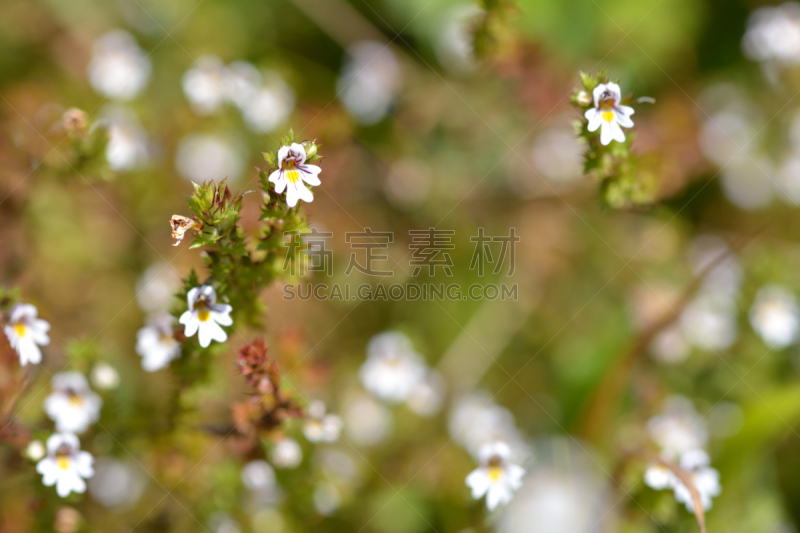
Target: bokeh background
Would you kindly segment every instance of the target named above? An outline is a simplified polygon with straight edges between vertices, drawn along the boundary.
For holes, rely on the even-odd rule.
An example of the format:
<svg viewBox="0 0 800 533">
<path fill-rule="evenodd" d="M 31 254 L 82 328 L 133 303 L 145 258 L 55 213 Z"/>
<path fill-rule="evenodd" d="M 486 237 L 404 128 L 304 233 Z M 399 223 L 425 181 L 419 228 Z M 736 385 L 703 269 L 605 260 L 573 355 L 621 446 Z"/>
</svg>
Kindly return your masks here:
<svg viewBox="0 0 800 533">
<path fill-rule="evenodd" d="M 800 4 L 763 11 L 768 2 L 736 0 L 519 0 L 480 7 L 463 0 L 69 0 L 6 0 L 0 4 L 0 283 L 15 288 L 53 325 L 44 363 L 17 407 L 14 419 L 42 439 L 53 429 L 40 408 L 54 373 L 66 367 L 89 373 L 102 361 L 117 369 L 119 384 L 103 393 L 102 419 L 81 441 L 98 461 L 88 494 L 61 500 L 13 446 L 0 447 L 0 532 L 46 531 L 373 532 L 696 532 L 697 521 L 667 492 L 655 492 L 642 484 L 643 463 L 630 458 L 648 445 L 646 423 L 675 394 L 689 399 L 709 429 L 709 450 L 724 489 L 706 516 L 709 531 L 789 533 L 800 528 L 800 355 L 794 340 L 776 349 L 754 330 L 749 312 L 762 286 L 779 284 L 790 295 L 800 291 L 800 212 Z M 201 251 L 172 246 L 168 219 L 184 213 L 191 183 L 227 177 L 232 190 L 255 190 L 263 151 L 274 150 L 290 126 L 298 136 L 322 142 L 322 183 L 306 210 L 312 227 L 332 233 L 333 277 L 311 276 L 311 283 L 517 283 L 517 301 L 285 301 L 280 283 L 261 295 L 268 309 L 263 330 L 239 330 L 215 363 L 213 379 L 179 394 L 170 371 L 144 372 L 134 348 L 137 331 L 149 313 L 169 306 L 181 278 L 203 267 Z M 596 184 L 581 177 L 581 153 L 571 122 L 581 117 L 568 104 L 579 74 L 605 68 L 627 92 L 656 99 L 636 106 L 636 153 L 658 153 L 664 163 L 655 205 L 619 211 L 600 206 Z M 259 456 L 209 428 L 231 423 L 231 406 L 249 393 L 234 364 L 235 348 L 258 334 L 266 338 L 298 403 L 322 400 L 345 421 L 342 439 L 315 445 L 302 438 L 301 421 L 289 421 L 281 433 L 301 443 L 302 461 L 289 469 L 266 437 Z M 526 482 L 510 506 L 493 514 L 471 499 L 463 479 L 476 465 L 458 419 L 480 434 L 479 419 L 528 450 Z M 425 397 L 409 404 L 387 405 L 366 392 L 358 376 L 370 337 L 391 329 L 406 333 L 435 376 Z M 453 229 L 453 276 L 411 277 L 409 229 Z M 352 252 L 344 234 L 368 228 L 395 233 L 383 266 L 395 272 L 385 280 L 344 273 Z M 479 276 L 469 266 L 480 227 L 489 235 L 518 234 L 514 272 Z M 108 129 L 110 142 L 87 157 L 64 130 L 61 116 L 74 106 Z M 685 305 L 679 299 L 720 249 L 731 254 L 714 290 L 727 292 L 726 301 L 696 297 Z M 651 323 L 668 310 L 681 315 L 659 343 L 636 344 Z M 261 195 L 247 194 L 241 225 L 254 231 Z M 177 401 L 189 410 L 178 429 L 169 427 L 169 407 Z M 477 27 L 485 38 L 476 55 L 473 43 Z M 0 377 L 5 385 L 15 378 L 8 366 Z"/>
</svg>

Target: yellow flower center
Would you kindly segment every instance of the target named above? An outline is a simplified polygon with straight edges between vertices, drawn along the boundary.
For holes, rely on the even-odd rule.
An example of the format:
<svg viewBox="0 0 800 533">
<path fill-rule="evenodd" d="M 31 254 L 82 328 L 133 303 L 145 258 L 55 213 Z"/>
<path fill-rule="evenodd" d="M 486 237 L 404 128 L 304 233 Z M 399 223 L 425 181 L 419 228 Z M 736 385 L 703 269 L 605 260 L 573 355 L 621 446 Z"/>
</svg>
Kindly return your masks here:
<svg viewBox="0 0 800 533">
<path fill-rule="evenodd" d="M 57 458 L 57 464 L 60 469 L 64 470 L 68 469 L 70 464 L 70 459 L 67 457 L 63 457 L 63 456 Z"/>
<path fill-rule="evenodd" d="M 286 178 L 289 182 L 294 183 L 298 182 L 300 179 L 300 172 L 297 170 L 289 170 L 285 172 L 285 174 Z"/>
<path fill-rule="evenodd" d="M 614 119 L 614 115 L 613 111 L 603 111 L 601 115 L 603 120 L 609 123 L 613 121 Z"/>
<path fill-rule="evenodd" d="M 286 157 L 288 158 L 284 159 L 281 165 L 282 169 L 287 170 L 294 169 L 296 166 L 296 160 L 292 157 Z"/>
<path fill-rule="evenodd" d="M 25 336 L 27 328 L 25 324 L 20 323 L 16 323 L 13 327 L 14 332 L 16 333 L 18 337 L 22 337 Z"/>
<path fill-rule="evenodd" d="M 207 322 L 210 318 L 210 312 L 206 310 L 203 310 L 198 313 L 198 319 L 202 322 Z"/>
<path fill-rule="evenodd" d="M 488 470 L 488 476 L 491 482 L 495 482 L 499 481 L 503 475 L 504 470 L 500 467 L 490 467 Z"/>
<path fill-rule="evenodd" d="M 82 405 L 83 401 L 80 395 L 76 394 L 74 391 L 70 391 L 66 394 L 68 394 L 69 400 L 72 405 L 78 406 Z"/>
</svg>

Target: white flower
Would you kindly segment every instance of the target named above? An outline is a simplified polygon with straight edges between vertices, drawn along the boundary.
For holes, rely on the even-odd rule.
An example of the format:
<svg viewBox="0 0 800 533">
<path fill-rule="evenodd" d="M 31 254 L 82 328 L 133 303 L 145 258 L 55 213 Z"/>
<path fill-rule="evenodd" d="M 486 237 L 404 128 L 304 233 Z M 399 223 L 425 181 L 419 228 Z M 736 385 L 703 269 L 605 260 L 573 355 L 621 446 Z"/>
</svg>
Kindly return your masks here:
<svg viewBox="0 0 800 533">
<path fill-rule="evenodd" d="M 377 401 L 370 395 L 360 391 L 350 393 L 344 402 L 343 415 L 348 441 L 360 446 L 371 446 L 379 443 L 389 436 L 393 427 L 393 420 L 391 411 L 383 404 Z"/>
<path fill-rule="evenodd" d="M 119 106 L 110 106 L 103 111 L 103 117 L 108 123 L 108 142 L 105 148 L 105 156 L 111 169 L 117 171 L 127 171 L 136 169 L 146 163 L 149 157 L 148 142 L 147 136 L 136 115 L 132 110 Z"/>
<path fill-rule="evenodd" d="M 154 317 L 150 320 L 148 325 L 140 329 L 137 334 L 136 352 L 143 358 L 141 363 L 144 370 L 152 372 L 165 368 L 174 359 L 180 356 L 181 350 L 180 344 L 174 337 L 172 323 L 173 319 L 170 315 L 162 314 Z"/>
<path fill-rule="evenodd" d="M 92 384 L 97 388 L 103 390 L 108 390 L 116 388 L 119 384 L 120 380 L 119 374 L 114 367 L 106 363 L 101 363 L 95 364 L 92 369 L 90 377 Z"/>
<path fill-rule="evenodd" d="M 525 470 L 520 466 L 509 463 L 510 448 L 504 442 L 496 442 L 485 445 L 481 450 L 480 457 L 481 465 L 467 476 L 466 481 L 467 486 L 471 489 L 473 498 L 478 499 L 485 495 L 488 510 L 494 510 L 498 504 L 506 504 L 510 502 L 514 491 L 520 487 Z"/>
<path fill-rule="evenodd" d="M 692 449 L 684 452 L 680 457 L 679 467 L 686 475 L 697 492 L 704 511 L 710 509 L 712 505 L 712 497 L 719 495 L 721 488 L 719 481 L 719 472 L 709 466 L 710 462 L 708 454 L 703 449 Z M 656 490 L 672 489 L 677 501 L 686 505 L 688 511 L 694 513 L 694 504 L 690 490 L 671 469 L 661 464 L 656 464 L 648 467 L 645 473 L 644 480 L 647 485 Z"/>
<path fill-rule="evenodd" d="M 225 64 L 217 57 L 212 55 L 200 56 L 196 61 L 196 65 L 185 72 L 182 78 L 182 88 L 194 111 L 200 115 L 210 115 L 216 111 L 226 98 L 223 88 L 225 69 Z"/>
<path fill-rule="evenodd" d="M 753 328 L 770 348 L 777 349 L 782 349 L 797 341 L 800 325 L 800 310 L 793 294 L 784 287 L 776 285 L 770 285 L 761 288 L 756 295 L 755 301 L 749 313 L 750 322 Z"/>
<path fill-rule="evenodd" d="M 315 401 L 310 406 L 308 410 L 308 416 L 304 424 L 303 429 L 304 434 L 309 441 L 314 442 L 334 442 L 339 438 L 342 428 L 342 420 L 338 416 L 331 414 L 326 414 L 326 408 L 324 403 L 320 401 Z"/>
<path fill-rule="evenodd" d="M 44 410 L 55 423 L 58 432 L 81 433 L 87 430 L 90 424 L 98 419 L 102 401 L 100 397 L 91 390 L 85 377 L 80 372 L 62 372 L 54 376 L 52 380 L 53 392 L 44 400 Z"/>
<path fill-rule="evenodd" d="M 742 41 L 742 45 L 745 55 L 752 60 L 761 61 L 774 61 L 781 64 L 791 65 L 800 63 L 800 6 L 792 2 L 787 2 L 780 6 L 765 7 L 755 10 L 748 19 L 747 30 Z"/>
<path fill-rule="evenodd" d="M 644 476 L 644 483 L 655 490 L 673 489 L 677 483 L 677 478 L 673 472 L 668 468 L 660 464 L 652 464 L 646 470 Z"/>
<path fill-rule="evenodd" d="M 710 460 L 708 455 L 703 449 L 694 449 L 683 453 L 680 459 L 680 469 L 686 473 L 697 492 L 704 510 L 710 509 L 712 505 L 712 498 L 720 494 L 721 490 L 719 479 L 719 472 L 715 469 L 710 467 Z M 686 505 L 687 510 L 694 513 L 694 506 L 690 490 L 679 480 L 676 480 L 674 490 L 676 500 Z"/>
<path fill-rule="evenodd" d="M 625 135 L 620 126 L 627 128 L 633 127 L 633 122 L 630 117 L 634 112 L 633 108 L 626 106 L 620 105 L 621 93 L 619 85 L 615 83 L 598 84 L 593 91 L 594 108 L 587 110 L 584 117 L 589 121 L 588 130 L 593 132 L 601 128 L 601 144 L 608 145 L 613 140 L 620 142 L 625 142 Z"/>
<path fill-rule="evenodd" d="M 305 164 L 306 156 L 305 148 L 300 144 L 294 143 L 290 146 L 282 146 L 278 152 L 278 163 L 279 169 L 270 174 L 269 181 L 275 183 L 275 192 L 280 194 L 287 188 L 287 206 L 294 207 L 300 199 L 308 203 L 313 201 L 313 195 L 303 182 L 304 181 L 310 185 L 317 186 L 321 183 L 318 177 L 322 169 L 315 165 Z"/>
<path fill-rule="evenodd" d="M 420 381 L 425 378 L 427 371 L 425 363 L 421 356 L 413 350 L 410 339 L 401 332 L 385 332 L 377 335 L 370 340 L 367 349 L 368 356 L 360 371 L 361 381 L 365 389 L 381 399 L 390 403 L 396 403 L 406 400 Z"/>
<path fill-rule="evenodd" d="M 9 316 L 9 321 L 4 330 L 12 348 L 16 350 L 20 358 L 20 365 L 24 367 L 27 363 L 36 364 L 40 363 L 42 355 L 38 345 L 48 345 L 50 341 L 48 334 L 50 323 L 37 318 L 37 308 L 30 304 L 17 304 L 12 307 Z"/>
<path fill-rule="evenodd" d="M 94 476 L 92 455 L 88 452 L 80 450 L 80 442 L 74 434 L 68 433 L 55 433 L 47 439 L 47 456 L 37 463 L 36 471 L 43 475 L 43 485 L 48 486 L 56 485 L 56 491 L 59 496 L 64 497 L 68 496 L 70 492 L 83 493 L 87 487 L 84 480 Z"/>
<path fill-rule="evenodd" d="M 703 418 L 697 413 L 689 400 L 679 396 L 672 396 L 665 402 L 664 413 L 653 417 L 647 423 L 647 429 L 651 437 L 661 448 L 667 457 L 675 457 L 686 451 L 704 447 L 708 439 L 708 432 Z"/>
<path fill-rule="evenodd" d="M 98 38 L 93 45 L 92 52 L 92 58 L 88 67 L 89 80 L 94 89 L 99 93 L 106 96 L 123 100 L 129 100 L 133 98 L 147 85 L 151 72 L 151 63 L 137 43 L 133 36 L 123 30 L 117 30 L 108 33 Z"/>
<path fill-rule="evenodd" d="M 183 313 L 179 322 L 185 326 L 184 334 L 187 338 L 193 336 L 199 329 L 198 338 L 201 347 L 208 347 L 213 339 L 224 343 L 227 339 L 227 333 L 219 326 L 230 326 L 234 323 L 230 315 L 232 308 L 229 304 L 216 304 L 216 293 L 212 286 L 204 285 L 190 290 L 187 296 L 189 310 Z"/>
<path fill-rule="evenodd" d="M 289 438 L 284 438 L 276 443 L 270 452 L 270 458 L 275 466 L 279 468 L 295 468 L 302 462 L 302 449 L 296 440 Z"/>
</svg>

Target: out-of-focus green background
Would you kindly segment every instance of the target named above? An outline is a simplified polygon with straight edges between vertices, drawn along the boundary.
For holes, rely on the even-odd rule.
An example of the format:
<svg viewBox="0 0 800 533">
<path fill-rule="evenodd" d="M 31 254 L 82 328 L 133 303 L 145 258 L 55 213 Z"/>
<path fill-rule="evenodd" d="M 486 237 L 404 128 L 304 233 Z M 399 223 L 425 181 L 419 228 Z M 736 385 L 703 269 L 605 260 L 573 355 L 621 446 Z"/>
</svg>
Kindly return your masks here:
<svg viewBox="0 0 800 533">
<path fill-rule="evenodd" d="M 105 487 L 61 501 L 14 448 L 0 448 L 0 531 L 248 531 L 271 532 L 338 531 L 398 533 L 474 531 L 695 532 L 698 524 L 667 492 L 654 492 L 641 484 L 642 467 L 625 458 L 646 439 L 644 424 L 672 393 L 687 396 L 709 421 L 711 462 L 721 473 L 722 492 L 707 515 L 708 531 L 788 533 L 800 529 L 800 386 L 797 345 L 771 351 L 751 328 L 747 313 L 760 286 L 777 283 L 800 292 L 797 194 L 791 189 L 800 86 L 795 66 L 753 61 L 742 52 L 749 14 L 767 2 L 736 0 L 518 0 L 491 23 L 493 42 L 480 62 L 471 57 L 470 31 L 481 12 L 464 0 L 105 0 L 4 0 L 0 5 L 0 283 L 17 288 L 53 326 L 43 368 L 19 404 L 18 419 L 43 438 L 52 428 L 40 408 L 52 374 L 68 365 L 87 373 L 98 360 L 111 363 L 121 375 L 120 387 L 105 393 L 101 422 L 82 438 L 83 447 L 118 470 Z M 385 283 L 411 282 L 409 229 L 454 229 L 453 276 L 415 279 L 439 283 L 518 283 L 519 301 L 284 301 L 280 285 L 265 291 L 265 331 L 242 330 L 230 339 L 212 380 L 180 398 L 194 413 L 177 434 L 164 432 L 173 383 L 169 370 L 146 374 L 133 348 L 147 311 L 136 299 L 147 287 L 146 300 L 168 295 L 192 267 L 202 270 L 201 251 L 171 246 L 168 219 L 185 213 L 192 180 L 228 178 L 233 190 L 256 190 L 258 165 L 290 126 L 299 137 L 322 141 L 322 185 L 305 208 L 312 226 L 332 233 L 333 283 L 377 283 L 378 279 L 344 274 L 352 251 L 344 233 L 369 229 L 395 232 L 384 266 L 395 272 Z M 233 363 L 235 348 L 256 335 L 265 335 L 299 403 L 322 399 L 346 420 L 344 436 L 338 443 L 310 445 L 293 422 L 285 430 L 304 446 L 301 467 L 276 471 L 280 494 L 260 502 L 240 479 L 247 457 L 234 439 L 220 439 L 205 426 L 230 421 L 230 405 L 248 392 Z M 636 105 L 636 152 L 659 152 L 665 161 L 656 206 L 616 211 L 598 205 L 596 184 L 580 178 L 580 147 L 573 138 L 569 100 L 580 71 L 605 69 L 629 92 L 657 100 Z M 670 363 L 646 353 L 630 369 L 620 362 L 648 319 L 647 311 L 692 284 L 692 249 L 703 234 L 731 244 L 743 273 L 731 319 L 735 339 L 723 348 L 692 348 L 684 360 Z M 488 514 L 482 503 L 471 500 L 463 479 L 476 465 L 446 429 L 456 398 L 482 390 L 510 412 L 535 454 L 527 469 L 538 476 L 524 525 Z M 402 330 L 444 379 L 446 395 L 439 413 L 423 418 L 403 406 L 386 407 L 366 397 L 357 375 L 370 337 L 388 329 Z M 261 72 L 271 96 L 258 107 L 238 107 L 225 99 L 208 115 L 190 104 L 184 90 L 185 73 L 212 54 L 225 65 L 244 60 Z M 133 37 L 151 71 L 141 91 L 128 100 L 102 95 L 86 74 L 101 36 L 120 28 Z M 110 153 L 83 165 L 59 123 L 70 106 L 119 126 L 116 170 Z M 469 267 L 479 227 L 489 235 L 518 234 L 514 272 L 478 277 Z M 359 407 L 383 420 L 384 434 L 374 441 L 358 439 Z M 253 231 L 261 197 L 246 194 L 242 225 Z M 598 395 L 616 375 L 623 376 L 607 406 Z M 123 495 L 103 502 L 102 491 L 122 485 Z"/>
</svg>

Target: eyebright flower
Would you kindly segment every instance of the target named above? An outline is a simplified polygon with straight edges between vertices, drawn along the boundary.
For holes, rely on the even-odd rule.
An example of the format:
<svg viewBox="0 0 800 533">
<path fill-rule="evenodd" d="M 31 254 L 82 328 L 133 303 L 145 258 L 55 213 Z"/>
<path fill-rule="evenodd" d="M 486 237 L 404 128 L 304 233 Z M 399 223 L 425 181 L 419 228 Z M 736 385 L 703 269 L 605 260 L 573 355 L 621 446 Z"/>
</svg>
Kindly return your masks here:
<svg viewBox="0 0 800 533">
<path fill-rule="evenodd" d="M 466 481 L 467 486 L 471 489 L 473 498 L 478 499 L 486 494 L 486 505 L 490 511 L 495 509 L 499 503 L 506 504 L 510 502 L 514 491 L 520 487 L 525 470 L 520 466 L 509 463 L 510 449 L 508 445 L 502 442 L 495 442 L 486 445 L 481 449 L 480 456 L 481 465 L 467 476 Z"/>
<path fill-rule="evenodd" d="M 712 498 L 720 494 L 721 488 L 719 481 L 719 472 L 709 466 L 710 462 L 708 454 L 703 449 L 693 449 L 683 453 L 680 458 L 679 467 L 688 477 L 697 492 L 704 510 L 710 509 L 712 505 Z M 655 464 L 648 467 L 644 476 L 645 484 L 656 490 L 672 489 L 677 501 L 686 505 L 688 511 L 694 513 L 694 505 L 690 490 L 671 469 L 661 464 Z"/>
<path fill-rule="evenodd" d="M 227 333 L 219 326 L 230 326 L 234 323 L 230 315 L 232 308 L 229 304 L 216 304 L 216 293 L 212 286 L 205 285 L 198 287 L 192 288 L 187 295 L 189 310 L 183 313 L 179 322 L 185 326 L 184 336 L 191 337 L 197 332 L 200 345 L 205 348 L 209 346 L 212 340 L 224 343 L 227 339 Z"/>
<path fill-rule="evenodd" d="M 586 111 L 585 118 L 589 121 L 588 130 L 593 132 L 601 128 L 601 144 L 608 145 L 614 140 L 621 142 L 625 142 L 625 135 L 620 126 L 627 128 L 634 126 L 630 116 L 635 113 L 633 108 L 626 106 L 620 105 L 621 93 L 619 85 L 615 83 L 598 84 L 593 91 L 594 107 Z"/>
<path fill-rule="evenodd" d="M 98 419 L 100 409 L 102 405 L 102 399 L 90 389 L 86 379 L 80 372 L 62 372 L 54 376 L 52 382 L 53 392 L 44 400 L 44 409 L 47 414 L 55 423 L 57 431 L 81 434 L 87 430 L 90 424 Z"/>
<path fill-rule="evenodd" d="M 5 333 L 11 345 L 17 352 L 20 358 L 20 365 L 24 367 L 27 363 L 36 364 L 41 362 L 42 355 L 38 345 L 47 345 L 50 341 L 48 334 L 50 323 L 37 318 L 37 308 L 30 304 L 17 304 L 11 309 L 9 322 L 4 329 Z"/>
<path fill-rule="evenodd" d="M 710 460 L 708 455 L 702 448 L 685 452 L 680 458 L 680 468 L 689 475 L 691 481 L 698 493 L 703 509 L 708 510 L 712 505 L 712 498 L 720 494 L 721 490 L 719 479 L 719 472 L 715 469 L 710 467 Z M 687 510 L 693 513 L 694 507 L 691 492 L 682 482 L 677 481 L 674 490 L 676 501 L 686 504 Z"/>
<path fill-rule="evenodd" d="M 333 442 L 338 439 L 342 429 L 342 420 L 337 416 L 333 414 L 326 414 L 326 407 L 324 403 L 320 401 L 315 401 L 310 406 L 308 410 L 308 416 L 304 424 L 303 431 L 307 439 L 312 442 Z"/>
<path fill-rule="evenodd" d="M 137 334 L 136 352 L 142 357 L 142 368 L 150 373 L 166 367 L 174 359 L 180 356 L 181 350 L 180 344 L 173 335 L 172 316 L 165 314 L 160 314 L 150 319 L 148 325 L 140 329 Z"/>
<path fill-rule="evenodd" d="M 299 200 L 313 202 L 313 195 L 303 182 L 316 187 L 321 183 L 318 177 L 321 171 L 320 166 L 305 164 L 306 156 L 305 148 L 300 144 L 294 143 L 290 146 L 282 146 L 278 152 L 278 163 L 279 169 L 270 174 L 269 181 L 275 183 L 275 192 L 281 194 L 286 188 L 287 192 L 287 205 L 293 208 Z"/>
<path fill-rule="evenodd" d="M 84 480 L 94 476 L 93 463 L 94 459 L 89 452 L 81 451 L 79 439 L 73 434 L 69 433 L 55 433 L 47 439 L 47 456 L 37 463 L 36 471 L 43 475 L 43 485 L 48 486 L 56 485 L 56 491 L 59 496 L 64 497 L 68 496 L 70 492 L 83 493 L 86 489 L 86 484 Z"/>
<path fill-rule="evenodd" d="M 410 341 L 407 336 L 399 332 L 386 332 L 375 336 L 370 341 L 367 348 L 368 357 L 360 370 L 360 375 L 363 387 L 381 399 L 390 403 L 397 403 L 406 400 L 419 382 L 425 378 L 427 371 L 425 364 L 421 356 L 414 351 Z"/>
</svg>

